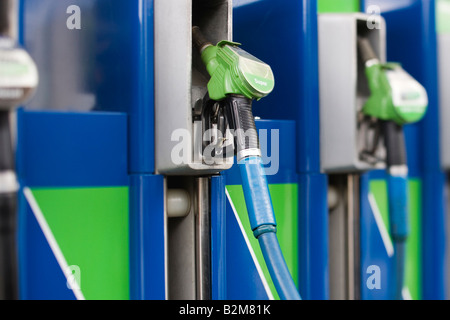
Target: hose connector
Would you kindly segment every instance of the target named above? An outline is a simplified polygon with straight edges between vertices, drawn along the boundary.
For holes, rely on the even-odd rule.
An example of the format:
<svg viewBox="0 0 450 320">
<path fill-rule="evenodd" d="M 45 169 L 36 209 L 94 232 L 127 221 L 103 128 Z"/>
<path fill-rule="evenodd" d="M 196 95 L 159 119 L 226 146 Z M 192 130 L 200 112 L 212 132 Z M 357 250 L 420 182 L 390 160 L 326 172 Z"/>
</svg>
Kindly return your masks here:
<svg viewBox="0 0 450 320">
<path fill-rule="evenodd" d="M 254 237 L 257 239 L 262 235 L 266 233 L 276 233 L 277 231 L 277 227 L 274 225 L 261 225 L 260 227 L 256 228 L 253 232 Z"/>
<path fill-rule="evenodd" d="M 238 162 L 242 179 L 244 194 L 246 201 L 251 228 L 255 235 L 255 237 L 259 237 L 262 234 L 269 232 L 276 232 L 276 227 L 277 225 L 269 191 L 267 179 L 264 170 L 261 157 L 250 157 Z"/>
</svg>

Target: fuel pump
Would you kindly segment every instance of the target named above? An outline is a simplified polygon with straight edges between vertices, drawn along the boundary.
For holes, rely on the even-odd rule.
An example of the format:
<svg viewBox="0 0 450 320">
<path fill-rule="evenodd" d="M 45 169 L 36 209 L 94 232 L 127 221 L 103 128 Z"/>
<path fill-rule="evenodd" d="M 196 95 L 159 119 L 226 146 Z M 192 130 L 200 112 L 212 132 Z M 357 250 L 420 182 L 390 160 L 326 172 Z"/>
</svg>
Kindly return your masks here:
<svg viewBox="0 0 450 320">
<path fill-rule="evenodd" d="M 198 27 L 192 27 L 194 45 L 200 50 L 202 60 L 211 78 L 208 83 L 208 92 L 203 105 L 203 122 L 208 124 L 203 126 L 203 130 L 210 130 L 215 129 L 223 131 L 216 136 L 226 137 L 225 129 L 234 130 L 234 151 L 232 155 L 224 149 L 224 139 L 215 141 L 215 154 L 227 157 L 236 155 L 242 179 L 246 205 L 248 210 L 251 227 L 254 235 L 258 240 L 273 281 L 281 299 L 298 300 L 300 296 L 291 276 L 281 251 L 276 234 L 277 226 L 263 166 L 258 136 L 252 111 L 252 102 L 268 95 L 274 89 L 274 78 L 271 67 L 240 48 L 238 43 L 227 41 L 221 41 L 215 46 L 204 37 Z"/>
<path fill-rule="evenodd" d="M 427 93 L 423 86 L 405 71 L 399 64 L 393 63 L 381 64 L 368 39 L 361 36 L 358 40 L 359 53 L 365 66 L 365 71 L 370 91 L 370 96 L 363 107 L 362 113 L 377 120 L 386 150 L 386 169 L 388 177 L 388 187 L 390 226 L 391 237 L 394 245 L 395 283 L 395 292 L 391 295 L 396 299 L 401 300 L 405 274 L 406 241 L 409 233 L 408 218 L 408 170 L 403 125 L 413 123 L 422 119 L 427 109 L 428 103 Z"/>
<path fill-rule="evenodd" d="M 38 83 L 38 75 L 36 66 L 27 52 L 18 46 L 12 38 L 6 36 L 8 28 L 4 28 L 0 40 L 0 261 L 1 279 L 0 296 L 4 299 L 9 300 L 18 299 L 18 286 L 16 231 L 17 192 L 18 186 L 15 171 L 15 164 L 14 149 L 12 139 L 12 128 L 11 115 L 15 108 L 30 97 Z M 9 20 L 10 0 L 1 0 L 0 5 L 1 25 L 5 26 Z"/>
</svg>

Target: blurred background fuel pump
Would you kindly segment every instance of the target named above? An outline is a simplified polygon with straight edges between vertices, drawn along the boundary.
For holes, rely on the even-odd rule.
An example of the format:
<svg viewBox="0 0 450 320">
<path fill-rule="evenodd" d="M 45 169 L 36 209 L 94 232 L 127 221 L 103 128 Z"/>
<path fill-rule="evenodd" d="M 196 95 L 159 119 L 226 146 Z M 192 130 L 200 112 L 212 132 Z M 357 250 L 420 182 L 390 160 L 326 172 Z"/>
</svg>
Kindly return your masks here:
<svg viewBox="0 0 450 320">
<path fill-rule="evenodd" d="M 392 272 L 389 277 L 389 299 L 402 299 L 402 292 L 405 274 L 405 245 L 408 234 L 408 170 L 403 125 L 416 122 L 422 119 L 428 107 L 428 98 L 424 87 L 411 77 L 399 64 L 386 63 L 386 25 L 383 18 L 379 17 L 377 28 L 371 28 L 370 16 L 362 13 L 325 13 L 319 15 L 319 39 L 321 110 L 321 134 L 322 168 L 330 174 L 330 190 L 337 192 L 340 201 L 330 205 L 330 261 L 332 298 L 361 299 L 360 236 L 360 175 L 368 171 L 385 168 L 387 172 L 390 234 L 394 247 Z M 338 279 L 345 279 L 345 285 L 338 289 Z M 341 45 L 335 46 L 335 39 L 339 39 Z"/>
<path fill-rule="evenodd" d="M 358 40 L 359 51 L 365 67 L 368 84 L 371 93 L 362 110 L 363 114 L 378 120 L 377 129 L 381 132 L 374 137 L 382 136 L 386 150 L 386 168 L 388 176 L 388 192 L 390 232 L 394 247 L 394 280 L 391 284 L 391 298 L 399 300 L 403 299 L 402 292 L 404 284 L 406 260 L 406 242 L 409 232 L 408 205 L 408 169 L 406 155 L 406 147 L 403 129 L 403 125 L 416 122 L 422 119 L 427 109 L 428 99 L 425 88 L 413 78 L 398 64 L 381 64 L 368 39 L 361 36 Z"/>
<path fill-rule="evenodd" d="M 17 235 L 17 192 L 19 187 L 15 171 L 15 143 L 13 138 L 15 130 L 14 112 L 17 107 L 31 96 L 38 84 L 38 75 L 36 66 L 28 53 L 17 45 L 15 37 L 14 17 L 13 12 L 16 8 L 16 1 L 8 0 L 0 0 L 0 7 L 0 262 L 0 299 L 19 299 L 18 286 Z"/>
</svg>

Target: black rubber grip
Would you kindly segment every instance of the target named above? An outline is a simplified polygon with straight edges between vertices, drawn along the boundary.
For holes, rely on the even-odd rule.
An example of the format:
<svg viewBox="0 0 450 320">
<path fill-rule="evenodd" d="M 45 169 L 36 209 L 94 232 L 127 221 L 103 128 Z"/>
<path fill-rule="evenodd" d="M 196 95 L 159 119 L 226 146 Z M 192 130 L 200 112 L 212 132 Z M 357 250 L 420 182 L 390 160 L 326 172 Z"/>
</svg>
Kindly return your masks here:
<svg viewBox="0 0 450 320">
<path fill-rule="evenodd" d="M 365 63 L 370 60 L 374 59 L 378 59 L 378 57 L 375 52 L 370 42 L 367 38 L 363 37 L 358 37 L 358 46 L 361 57 L 363 62 Z"/>
<path fill-rule="evenodd" d="M 0 111 L 0 172 L 5 171 L 14 170 L 14 154 L 12 145 L 11 134 L 11 130 L 9 118 L 9 111 Z"/>
<path fill-rule="evenodd" d="M 199 27 L 198 26 L 194 26 L 192 29 L 192 33 L 193 43 L 196 48 L 200 51 L 206 46 L 208 45 L 212 45 L 212 43 L 208 41 L 201 31 Z"/>
<path fill-rule="evenodd" d="M 386 151 L 386 163 L 388 167 L 402 165 L 407 165 L 407 158 L 404 133 L 403 127 L 399 125 L 392 121 L 382 121 L 382 128 L 383 132 Z"/>
<path fill-rule="evenodd" d="M 18 300 L 18 268 L 17 245 L 16 241 L 17 233 L 17 217 L 16 213 L 17 207 L 17 197 L 16 193 L 0 194 L 0 277 L 0 300 Z"/>
<path fill-rule="evenodd" d="M 10 30 L 11 24 L 10 26 L 11 21 L 10 12 L 11 4 L 11 0 L 0 0 L 0 36 L 7 36 L 10 34 Z"/>
<path fill-rule="evenodd" d="M 227 105 L 231 108 L 231 112 L 233 116 L 233 120 L 236 138 L 236 146 L 237 152 L 250 149 L 258 149 L 260 148 L 258 135 L 254 118 L 252 110 L 252 100 L 242 96 L 227 96 Z"/>
<path fill-rule="evenodd" d="M 17 195 L 15 191 L 8 193 L 0 193 L 0 262 L 0 299 L 5 300 L 16 300 L 18 297 L 16 243 L 17 216 L 16 212 L 17 208 Z M 5 111 L 0 111 L 0 173 L 7 171 L 14 170 L 14 153 L 11 140 L 11 131 L 9 119 L 9 112 Z"/>
</svg>

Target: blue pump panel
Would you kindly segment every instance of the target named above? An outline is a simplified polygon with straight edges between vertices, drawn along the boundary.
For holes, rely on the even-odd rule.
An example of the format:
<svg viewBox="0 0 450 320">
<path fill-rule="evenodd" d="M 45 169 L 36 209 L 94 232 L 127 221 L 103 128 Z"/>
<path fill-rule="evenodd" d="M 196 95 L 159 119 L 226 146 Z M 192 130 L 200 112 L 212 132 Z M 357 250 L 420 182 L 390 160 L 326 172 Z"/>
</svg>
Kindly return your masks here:
<svg viewBox="0 0 450 320">
<path fill-rule="evenodd" d="M 24 180 L 28 187 L 51 187 L 100 186 L 104 185 L 117 186 L 128 185 L 127 161 L 127 118 L 125 113 L 75 113 L 26 111 L 22 108 L 18 112 L 18 136 L 17 167 L 19 180 Z"/>
<path fill-rule="evenodd" d="M 21 194 L 19 197 L 19 205 L 20 209 L 19 216 L 19 243 L 19 277 L 20 299 L 27 300 L 76 300 L 74 293 L 68 289 L 66 284 L 67 280 L 36 219 L 33 214 L 25 197 Z"/>
<path fill-rule="evenodd" d="M 121 113 L 72 113 L 50 112 L 32 112 L 21 109 L 18 113 L 18 131 L 17 168 L 19 180 L 21 186 L 20 199 L 19 227 L 20 291 L 21 299 L 56 300 L 75 299 L 73 292 L 67 288 L 65 276 L 52 248 L 30 205 L 29 199 L 24 196 L 23 188 L 55 189 L 80 188 L 128 187 L 127 160 L 126 152 L 127 148 L 127 126 L 126 115 Z"/>
<path fill-rule="evenodd" d="M 159 175 L 130 175 L 130 210 L 129 214 L 130 252 L 130 299 L 135 300 L 165 300 L 168 295 L 166 288 L 165 237 L 165 229 L 166 221 L 164 207 L 164 177 Z"/>
<path fill-rule="evenodd" d="M 226 187 L 226 177 L 223 175 L 219 175 L 211 177 L 211 194 L 216 195 L 215 197 L 211 197 L 211 284 L 212 300 L 223 300 L 227 299 L 227 258 L 226 254 L 227 228 L 227 217 L 226 213 L 227 199 L 224 191 Z"/>
<path fill-rule="evenodd" d="M 134 235 L 130 240 L 130 295 L 132 299 L 165 299 L 164 186 L 162 177 L 154 175 L 154 149 L 153 0 L 82 0 L 78 1 L 60 0 L 19 0 L 19 41 L 28 51 L 37 64 L 40 80 L 36 94 L 24 107 L 19 123 L 18 167 L 20 176 L 28 186 L 50 187 L 79 186 L 130 186 L 130 233 Z"/>
<path fill-rule="evenodd" d="M 38 219 L 39 215 L 30 204 L 30 199 L 25 195 L 24 188 L 43 190 L 114 190 L 103 201 L 114 202 L 114 195 L 120 196 L 122 200 L 115 202 L 121 209 L 108 211 L 105 214 L 118 215 L 123 218 L 123 225 L 117 226 L 123 238 L 118 239 L 112 230 L 104 229 L 102 225 L 108 226 L 108 221 L 101 222 L 99 228 L 94 230 L 100 238 L 91 246 L 114 245 L 110 249 L 115 251 L 115 255 L 111 255 L 112 263 L 124 265 L 116 274 L 115 283 L 123 283 L 125 287 L 114 292 L 114 297 L 137 299 L 164 300 L 166 296 L 165 273 L 165 243 L 164 180 L 162 176 L 150 175 L 128 175 L 127 140 L 127 115 L 123 113 L 99 112 L 82 113 L 27 111 L 21 109 L 18 113 L 18 148 L 17 152 L 18 174 L 21 186 L 20 199 L 19 226 L 20 284 L 21 299 L 56 300 L 76 299 L 74 292 L 68 289 L 61 261 L 57 259 L 57 253 Z M 91 197 L 86 208 L 97 208 L 91 213 L 95 215 L 110 203 L 99 203 L 96 199 Z M 100 291 L 88 294 L 85 298 L 96 297 L 100 299 L 111 296 L 112 292 Z M 76 231 L 82 237 L 92 229 L 81 229 Z M 82 211 L 86 202 L 81 198 L 78 208 Z M 73 221 L 61 212 L 61 221 Z M 82 271 L 102 268 L 101 264 Z M 70 245 L 76 247 L 76 240 Z M 129 267 L 127 261 L 129 254 Z"/>
<path fill-rule="evenodd" d="M 378 208 L 376 205 L 376 201 L 370 193 L 370 180 L 375 178 L 382 179 L 386 179 L 386 175 L 382 170 L 375 173 L 371 173 L 363 175 L 360 180 L 360 190 L 361 194 L 360 205 L 361 215 L 360 219 L 361 231 L 360 241 L 361 251 L 361 299 L 366 300 L 390 300 L 392 297 L 388 289 L 393 281 L 393 249 L 389 234 L 384 227 Z M 374 266 L 378 269 L 373 271 Z M 378 272 L 378 274 L 373 274 L 373 272 Z M 371 276 L 376 277 L 372 280 Z"/>
</svg>

